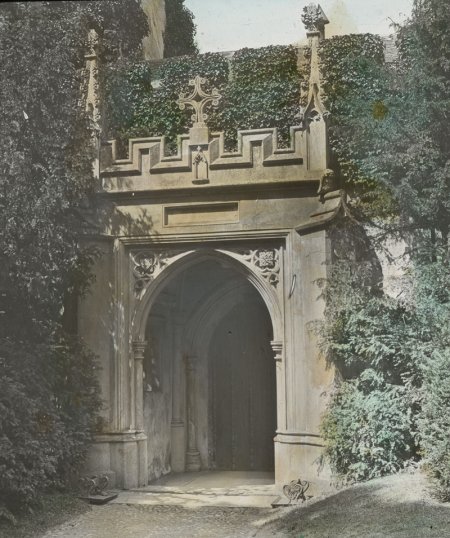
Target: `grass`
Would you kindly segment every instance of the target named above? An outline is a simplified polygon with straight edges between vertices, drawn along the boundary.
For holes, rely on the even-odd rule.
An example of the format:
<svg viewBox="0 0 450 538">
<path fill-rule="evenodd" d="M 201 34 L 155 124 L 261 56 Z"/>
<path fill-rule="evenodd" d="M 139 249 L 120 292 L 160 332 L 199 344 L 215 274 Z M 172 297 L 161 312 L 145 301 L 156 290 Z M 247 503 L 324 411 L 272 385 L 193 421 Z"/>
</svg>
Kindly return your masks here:
<svg viewBox="0 0 450 538">
<path fill-rule="evenodd" d="M 40 500 L 40 506 L 28 512 L 16 516 L 17 521 L 15 525 L 0 518 L 0 538 L 37 538 L 42 535 L 49 529 L 83 513 L 91 509 L 90 506 L 73 495 L 65 493 L 53 493 L 51 494 L 43 494 Z"/>
<path fill-rule="evenodd" d="M 297 538 L 383 538 L 387 537 L 404 538 L 450 538 L 450 504 L 438 502 L 430 498 L 424 478 L 419 474 L 414 475 L 402 474 L 375 480 L 348 488 L 330 496 L 310 502 L 282 515 L 279 519 L 263 528 L 256 536 L 263 538 L 271 536 Z"/>
</svg>

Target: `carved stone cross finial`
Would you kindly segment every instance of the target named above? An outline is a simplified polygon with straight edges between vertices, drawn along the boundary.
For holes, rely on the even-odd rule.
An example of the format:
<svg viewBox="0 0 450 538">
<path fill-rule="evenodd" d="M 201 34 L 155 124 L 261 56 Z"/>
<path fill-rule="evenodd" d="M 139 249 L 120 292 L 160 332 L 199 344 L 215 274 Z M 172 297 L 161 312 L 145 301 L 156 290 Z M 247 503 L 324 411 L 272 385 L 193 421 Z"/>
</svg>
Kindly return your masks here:
<svg viewBox="0 0 450 538">
<path fill-rule="evenodd" d="M 214 106 L 217 106 L 219 101 L 222 97 L 219 93 L 217 89 L 213 89 L 211 95 L 205 93 L 201 86 L 206 83 L 206 79 L 197 75 L 194 79 L 189 81 L 189 86 L 194 86 L 194 89 L 190 95 L 186 96 L 183 92 L 179 94 L 179 98 L 177 102 L 181 110 L 184 110 L 187 105 L 192 107 L 194 111 L 192 118 L 194 124 L 203 123 L 208 117 L 204 110 L 205 106 L 210 103 Z"/>
</svg>

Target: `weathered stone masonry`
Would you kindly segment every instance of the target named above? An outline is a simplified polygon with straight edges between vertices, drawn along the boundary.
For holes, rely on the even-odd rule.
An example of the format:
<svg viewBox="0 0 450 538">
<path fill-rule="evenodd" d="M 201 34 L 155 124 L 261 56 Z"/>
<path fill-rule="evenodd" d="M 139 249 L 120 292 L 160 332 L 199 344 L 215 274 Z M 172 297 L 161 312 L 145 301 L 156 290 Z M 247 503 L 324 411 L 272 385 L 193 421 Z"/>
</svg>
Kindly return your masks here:
<svg viewBox="0 0 450 538">
<path fill-rule="evenodd" d="M 79 332 L 100 357 L 104 427 L 90 453 L 89 472 L 108 474 L 119 488 L 139 487 L 166 472 L 219 468 L 240 469 L 274 469 L 276 482 L 282 484 L 298 477 L 317 481 L 317 459 L 323 450 L 318 428 L 334 375 L 319 352 L 311 322 L 322 319 L 324 306 L 317 281 L 326 278 L 330 246 L 327 225 L 346 209 L 344 193 L 334 189 L 332 172 L 328 168 L 326 116 L 321 99 L 317 49 L 327 20 L 320 8 L 311 7 L 306 22 L 312 55 L 308 103 L 299 126 L 291 127 L 291 148 L 278 149 L 276 131 L 270 128 L 238 132 L 238 152 L 226 153 L 222 133 L 209 132 L 204 112 L 220 98 L 219 94 L 205 95 L 200 77 L 191 82 L 192 94 L 180 96 L 179 105 L 194 108 L 193 124 L 188 134 L 181 136 L 177 155 L 167 157 L 162 137 L 129 140 L 129 159 L 117 159 L 114 141 L 101 149 L 98 230 L 90 239 L 103 253 L 96 266 L 96 283 L 80 306 Z"/>
</svg>

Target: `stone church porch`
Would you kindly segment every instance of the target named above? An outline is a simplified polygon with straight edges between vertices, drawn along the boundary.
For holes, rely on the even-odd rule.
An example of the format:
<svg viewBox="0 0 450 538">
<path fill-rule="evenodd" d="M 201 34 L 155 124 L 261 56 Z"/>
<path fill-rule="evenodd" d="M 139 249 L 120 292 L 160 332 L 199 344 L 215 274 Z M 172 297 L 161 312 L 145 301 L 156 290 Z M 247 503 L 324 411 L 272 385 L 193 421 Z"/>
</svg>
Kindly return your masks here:
<svg viewBox="0 0 450 538">
<path fill-rule="evenodd" d="M 333 385 L 334 372 L 320 351 L 313 325 L 323 317 L 325 303 L 319 283 L 326 279 L 333 245 L 327 228 L 337 218 L 346 214 L 345 194 L 338 189 L 328 163 L 325 109 L 321 103 L 318 64 L 318 47 L 326 19 L 321 15 L 319 30 L 310 32 L 311 68 L 308 102 L 299 125 L 290 126 L 290 146 L 280 148 L 276 127 L 239 131 L 237 151 L 226 151 L 224 133 L 211 132 L 207 126 L 205 108 L 217 105 L 222 96 L 215 90 L 205 93 L 206 80 L 199 75 L 190 80 L 191 94 L 181 93 L 177 105 L 194 110 L 190 132 L 179 135 L 177 154 L 168 154 L 165 137 L 131 138 L 127 159 L 119 158 L 115 141 L 106 142 L 99 150 L 98 223 L 89 242 L 104 254 L 94 267 L 96 281 L 79 307 L 79 333 L 101 359 L 100 384 L 104 401 L 103 426 L 89 455 L 87 473 L 108 476 L 111 485 L 131 491 L 169 473 L 214 471 L 275 472 L 275 482 L 281 486 L 299 478 L 316 482 L 323 445 L 319 425 Z M 324 468 L 321 479 L 327 481 L 328 470 Z"/>
</svg>

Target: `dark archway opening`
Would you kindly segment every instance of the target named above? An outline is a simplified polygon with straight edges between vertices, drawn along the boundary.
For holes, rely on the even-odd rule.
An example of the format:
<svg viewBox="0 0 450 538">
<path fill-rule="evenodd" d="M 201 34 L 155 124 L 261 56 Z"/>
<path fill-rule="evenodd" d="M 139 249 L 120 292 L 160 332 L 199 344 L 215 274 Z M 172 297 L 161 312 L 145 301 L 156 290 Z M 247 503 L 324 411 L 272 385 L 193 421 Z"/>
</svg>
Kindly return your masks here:
<svg viewBox="0 0 450 538">
<path fill-rule="evenodd" d="M 274 438 L 276 430 L 276 394 L 275 361 L 270 343 L 273 338 L 272 322 L 266 304 L 254 286 L 227 259 L 211 257 L 189 265 L 166 284 L 155 299 L 147 321 L 146 338 L 148 344 L 144 366 L 144 419 L 148 442 L 149 479 L 153 480 L 171 471 L 183 471 L 186 467 L 186 454 L 190 427 L 194 427 L 202 470 L 255 471 L 274 471 Z M 193 356 L 195 363 L 195 425 L 189 424 L 188 410 L 189 390 L 186 374 L 186 356 Z"/>
</svg>

